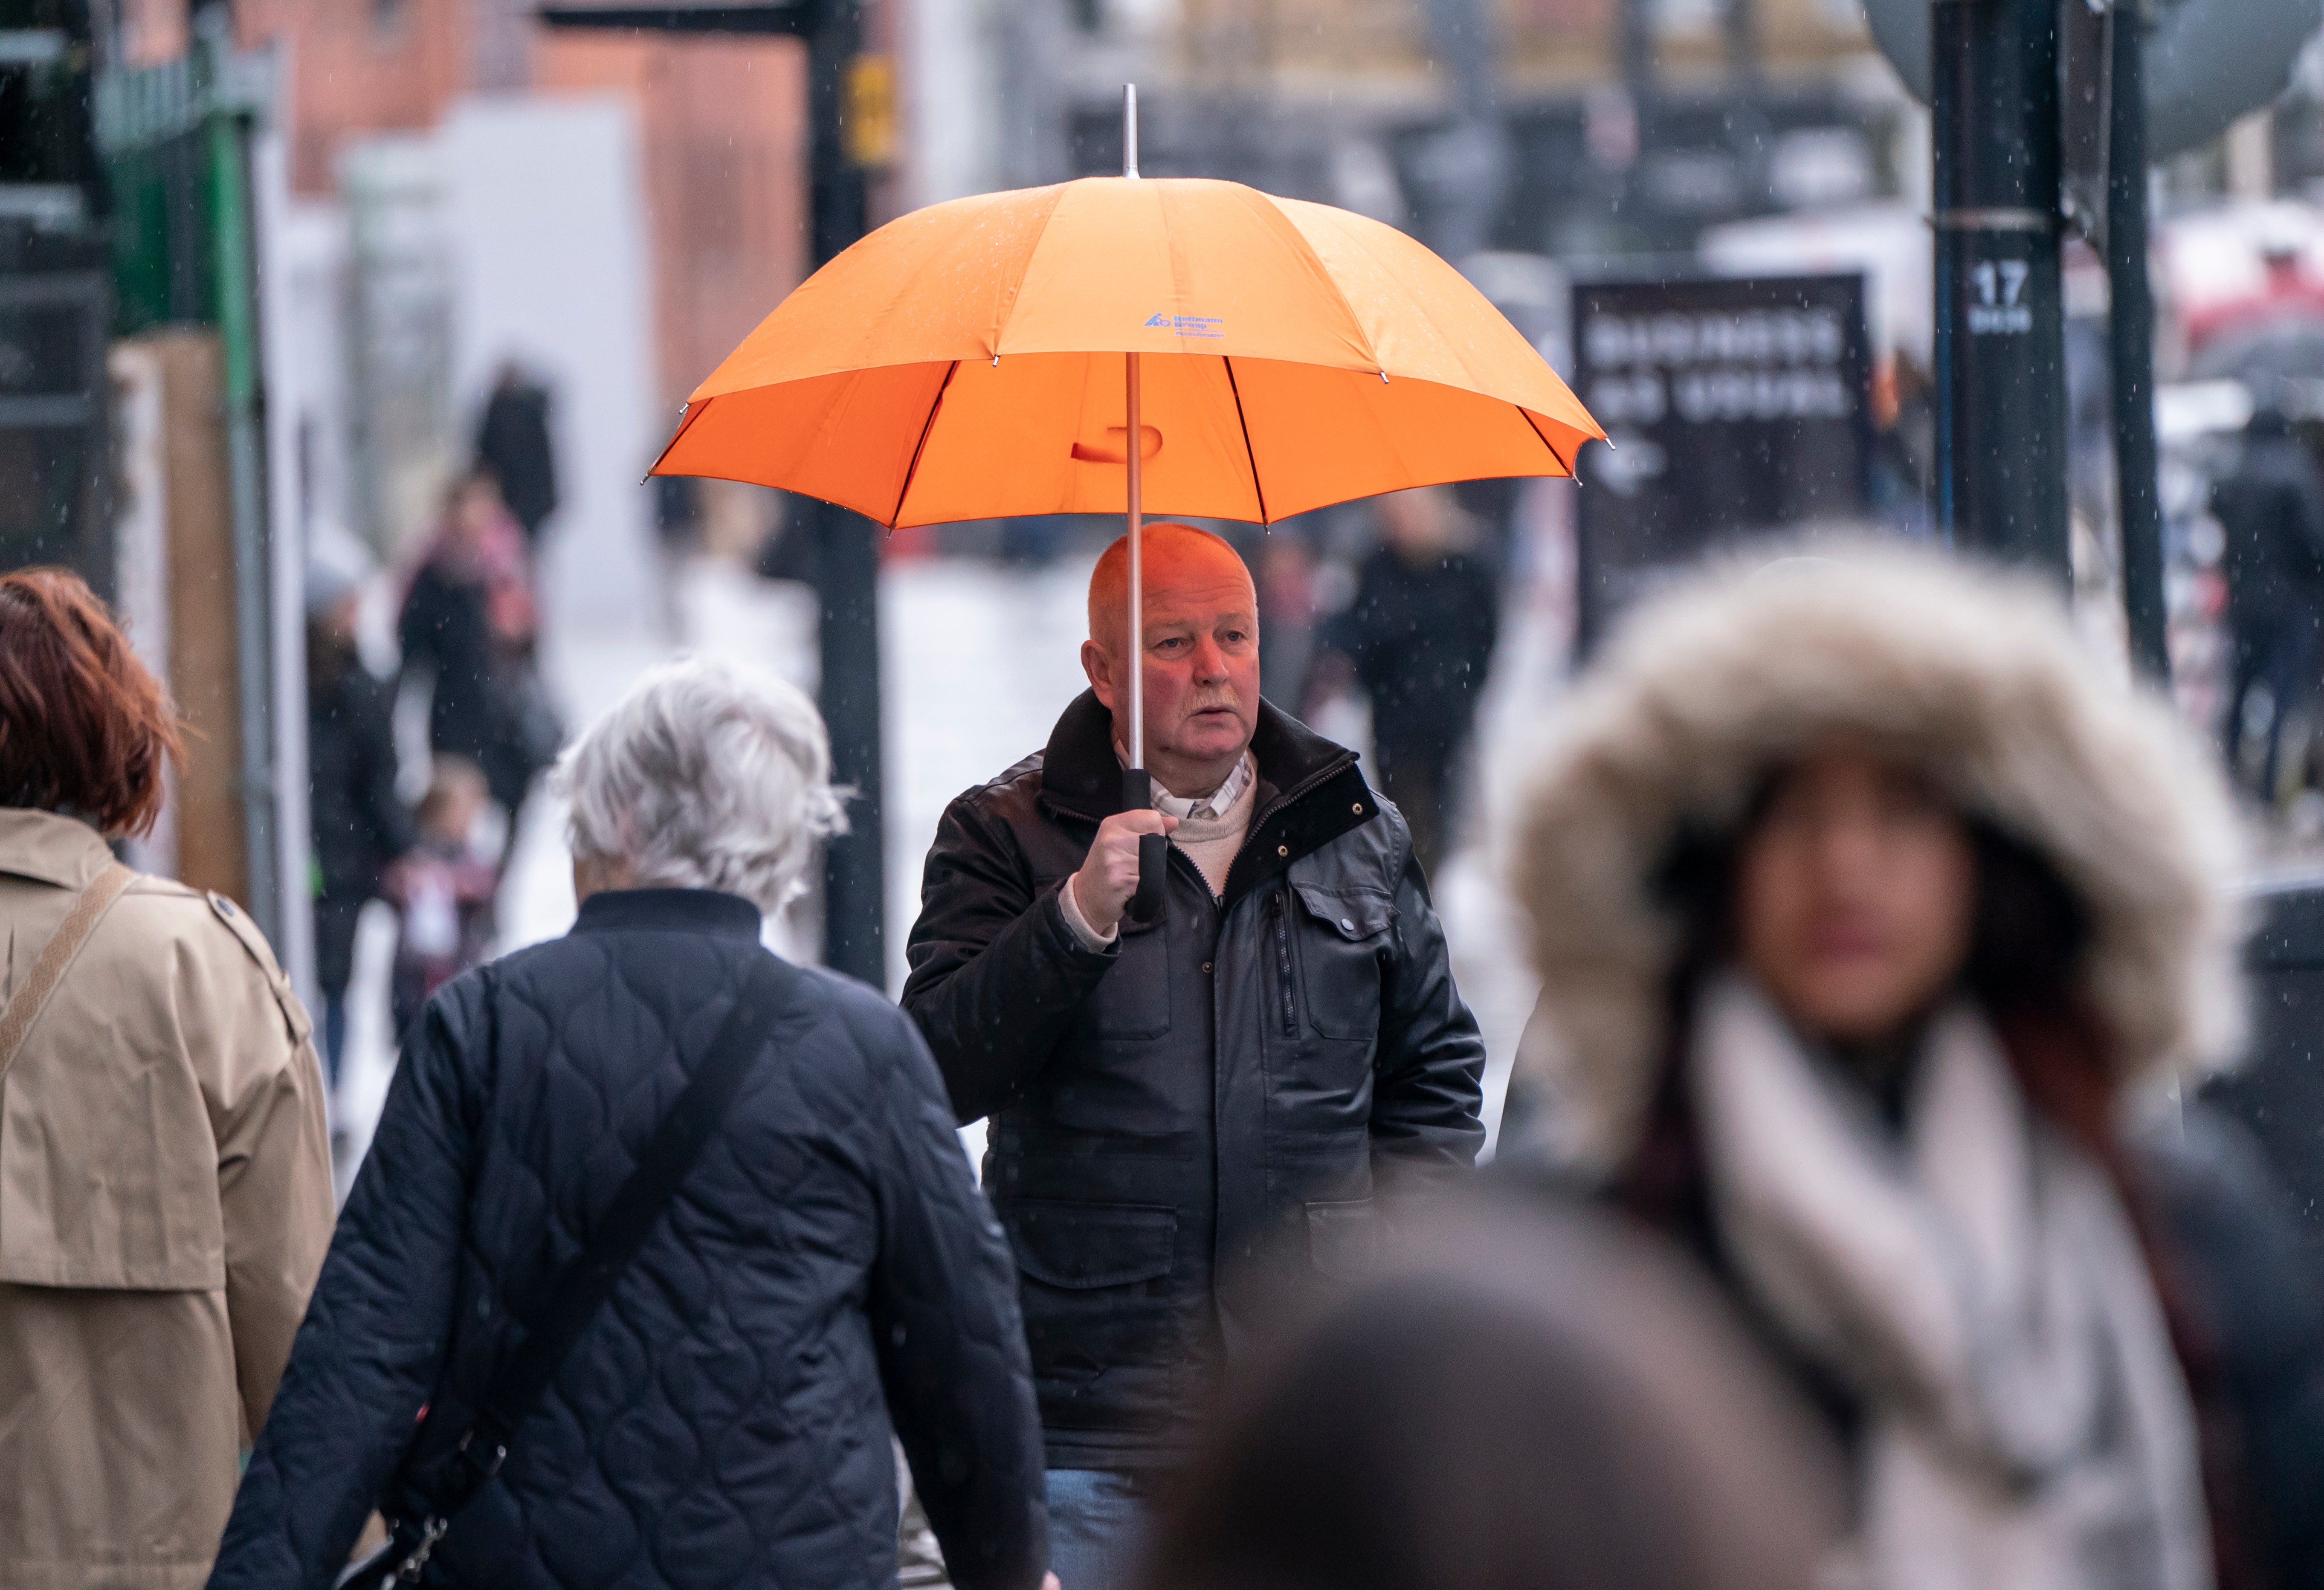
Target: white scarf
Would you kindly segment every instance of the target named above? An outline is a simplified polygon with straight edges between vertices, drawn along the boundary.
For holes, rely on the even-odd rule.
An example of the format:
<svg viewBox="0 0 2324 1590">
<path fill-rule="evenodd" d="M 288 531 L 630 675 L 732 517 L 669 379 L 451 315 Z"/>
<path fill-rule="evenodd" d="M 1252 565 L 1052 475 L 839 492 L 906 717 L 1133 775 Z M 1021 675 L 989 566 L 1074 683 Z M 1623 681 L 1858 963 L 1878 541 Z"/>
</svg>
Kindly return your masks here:
<svg viewBox="0 0 2324 1590">
<path fill-rule="evenodd" d="M 1808 1052 L 1754 986 L 1731 975 L 1705 988 L 1690 1061 L 1715 1222 L 1744 1282 L 1780 1328 L 1865 1400 L 1857 1532 L 1836 1567 L 1836 1582 L 1869 1590 L 2210 1590 L 2211 1566 L 2191 1405 L 2140 1249 L 2109 1181 L 2086 1154 L 2034 1117 L 1982 1017 L 1959 1004 L 1932 1023 L 1912 1088 L 1902 1143 L 1886 1132 L 1863 1092 Z"/>
</svg>

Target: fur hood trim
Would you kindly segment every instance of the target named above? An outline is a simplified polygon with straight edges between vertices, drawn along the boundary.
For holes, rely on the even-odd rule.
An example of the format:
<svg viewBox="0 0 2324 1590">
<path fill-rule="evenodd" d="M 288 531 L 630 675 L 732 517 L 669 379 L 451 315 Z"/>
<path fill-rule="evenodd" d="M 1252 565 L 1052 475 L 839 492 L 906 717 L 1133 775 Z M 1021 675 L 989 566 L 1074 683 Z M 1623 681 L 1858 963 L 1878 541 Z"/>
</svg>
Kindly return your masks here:
<svg viewBox="0 0 2324 1590">
<path fill-rule="evenodd" d="M 1963 806 L 2039 849 L 2086 900 L 2095 929 L 2086 985 L 2118 1043 L 2126 1085 L 2227 1060 L 2242 1036 L 2241 914 L 2229 892 L 2242 859 L 2241 832 L 2213 754 L 2165 701 L 2114 682 L 2076 636 L 2049 587 L 1914 547 L 1874 542 L 1782 562 L 1725 563 L 1687 578 L 1631 617 L 1557 716 L 1549 749 L 1519 803 L 1509 873 L 1530 923 L 1532 958 L 1544 980 L 1539 1015 L 1520 1062 L 1554 1093 L 1565 1148 L 1584 1162 L 1610 1167 L 1635 1138 L 1665 1043 L 1665 983 L 1677 947 L 1677 923 L 1653 898 L 1649 881 L 1683 829 L 1715 832 L 1730 826 L 1771 767 L 1839 739 L 1871 742 L 1926 767 Z"/>
</svg>

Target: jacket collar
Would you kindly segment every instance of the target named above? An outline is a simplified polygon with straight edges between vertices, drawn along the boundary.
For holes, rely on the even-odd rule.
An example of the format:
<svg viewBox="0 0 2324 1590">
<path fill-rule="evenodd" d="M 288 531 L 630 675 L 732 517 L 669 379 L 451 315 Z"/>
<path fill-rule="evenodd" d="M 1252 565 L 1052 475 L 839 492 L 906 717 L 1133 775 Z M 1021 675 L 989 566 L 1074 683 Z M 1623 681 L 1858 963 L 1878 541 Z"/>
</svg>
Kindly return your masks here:
<svg viewBox="0 0 2324 1590">
<path fill-rule="evenodd" d="M 115 859 L 102 836 L 86 823 L 75 819 L 36 809 L 0 806 L 0 871 L 75 890 L 85 888 Z"/>
<path fill-rule="evenodd" d="M 651 931 L 705 933 L 760 942 L 761 915 L 756 905 L 737 896 L 710 889 L 652 887 L 600 891 L 581 901 L 573 933 Z"/>
<path fill-rule="evenodd" d="M 1250 750 L 1259 785 L 1250 835 L 1231 868 L 1222 898 L 1231 901 L 1267 878 L 1376 815 L 1379 804 L 1356 765 L 1356 753 L 1319 735 L 1262 699 Z M 1041 799 L 1055 810 L 1097 822 L 1123 809 L 1122 767 L 1114 749 L 1110 711 L 1086 690 L 1060 716 L 1043 756 Z"/>
<path fill-rule="evenodd" d="M 1055 726 L 1044 755 L 1041 794 L 1054 807 L 1100 821 L 1122 810 L 1122 767 L 1114 748 L 1111 712 L 1087 689 L 1069 704 Z M 1259 778 L 1278 792 L 1302 793 L 1314 782 L 1356 762 L 1355 753 L 1325 739 L 1262 699 L 1250 750 Z"/>
</svg>

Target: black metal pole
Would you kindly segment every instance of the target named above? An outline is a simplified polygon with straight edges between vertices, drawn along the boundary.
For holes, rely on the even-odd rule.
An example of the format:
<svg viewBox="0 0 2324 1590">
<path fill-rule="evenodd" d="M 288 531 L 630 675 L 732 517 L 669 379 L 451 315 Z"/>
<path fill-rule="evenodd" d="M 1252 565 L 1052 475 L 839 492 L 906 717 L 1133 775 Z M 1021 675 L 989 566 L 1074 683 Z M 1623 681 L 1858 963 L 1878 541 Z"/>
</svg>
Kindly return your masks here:
<svg viewBox="0 0 2324 1590">
<path fill-rule="evenodd" d="M 878 987 L 885 987 L 881 701 L 877 591 L 882 528 L 848 510 L 802 497 L 794 503 L 814 556 L 819 600 L 820 708 L 830 733 L 835 778 L 855 791 L 848 808 L 850 831 L 828 844 L 825 871 L 825 962 L 833 969 Z M 848 70 L 862 49 L 862 0 L 825 0 L 818 24 L 808 39 L 812 263 L 818 268 L 862 236 L 869 224 L 866 173 L 850 159 L 844 128 Z"/>
<path fill-rule="evenodd" d="M 2047 568 L 2063 583 L 2070 569 L 2064 455 L 2065 409 L 2061 278 L 2058 37 L 2054 0 L 1935 0 L 1932 9 L 1937 280 L 1936 332 L 1939 519 L 1957 547 Z"/>
<path fill-rule="evenodd" d="M 2116 0 L 2107 19 L 2110 63 L 2106 203 L 2106 253 L 2110 286 L 2111 397 L 2125 605 L 2131 657 L 2141 676 L 2165 684 L 2170 673 L 2153 404 L 2153 352 L 2154 312 L 2148 266 L 2146 113 L 2143 78 L 2143 6 L 2131 0 Z"/>
<path fill-rule="evenodd" d="M 819 500 L 797 499 L 795 529 L 812 555 L 819 599 L 820 707 L 829 732 L 835 780 L 853 787 L 849 833 L 830 842 L 825 859 L 825 962 L 832 968 L 879 987 L 885 983 L 881 674 L 877 605 L 880 526 Z M 868 178 L 850 154 L 847 124 L 849 74 L 862 48 L 864 0 L 733 0 L 725 4 L 619 3 L 550 4 L 536 14 L 554 27 L 760 37 L 802 36 L 807 41 L 811 266 L 820 268 L 868 230 Z"/>
</svg>

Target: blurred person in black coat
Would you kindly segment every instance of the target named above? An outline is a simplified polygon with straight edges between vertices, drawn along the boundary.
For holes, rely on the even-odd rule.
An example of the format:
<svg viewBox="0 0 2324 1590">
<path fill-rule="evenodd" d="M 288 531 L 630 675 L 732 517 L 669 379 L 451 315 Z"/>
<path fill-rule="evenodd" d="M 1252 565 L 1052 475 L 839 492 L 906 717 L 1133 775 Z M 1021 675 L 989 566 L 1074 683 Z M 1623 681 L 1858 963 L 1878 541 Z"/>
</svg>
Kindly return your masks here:
<svg viewBox="0 0 2324 1590">
<path fill-rule="evenodd" d="M 542 693 L 533 662 L 538 617 L 529 549 L 490 473 L 478 470 L 456 483 L 447 495 L 444 520 L 413 576 L 398 621 L 404 671 L 431 679 L 430 749 L 467 758 L 484 770 L 495 800 L 512 824 L 534 775 L 551 762 L 562 736 Z"/>
<path fill-rule="evenodd" d="M 2313 687 L 2319 657 L 2319 628 L 2324 618 L 2324 482 L 2308 448 L 2295 437 L 2282 411 L 2264 406 L 2252 415 L 2237 466 L 2211 488 L 2210 507 L 2224 533 L 2234 662 L 2223 732 L 2231 768 L 2237 763 L 2248 697 L 2255 685 L 2265 684 L 2273 702 L 2258 793 L 2264 802 L 2274 797 L 2282 724 L 2290 712 L 2306 701 Z"/>
<path fill-rule="evenodd" d="M 317 553 L 307 570 L 309 741 L 317 981 L 324 999 L 323 1052 L 332 1089 L 337 1089 L 346 1035 L 346 998 L 358 920 L 364 905 L 379 894 L 384 869 L 411 846 L 411 823 L 395 788 L 398 765 L 392 726 L 394 684 L 370 672 L 358 653 L 355 630 L 365 566 L 356 548 L 346 547 Z"/>
<path fill-rule="evenodd" d="M 477 462 L 493 474 L 512 515 L 521 526 L 529 543 L 537 547 L 543 524 L 558 505 L 556 462 L 549 426 L 549 393 L 529 379 L 521 365 L 512 361 L 503 365 L 480 423 L 476 446 Z"/>
<path fill-rule="evenodd" d="M 1327 629 L 1323 644 L 1345 657 L 1371 705 L 1375 758 L 1386 792 L 1406 816 L 1423 871 L 1436 872 L 1452 812 L 1452 770 L 1470 734 L 1498 632 L 1499 592 L 1489 564 L 1466 545 L 1469 526 L 1448 487 L 1426 487 L 1389 494 L 1376 500 L 1383 542 L 1362 564 L 1354 601 Z M 1328 694 L 1333 670 L 1319 668 L 1319 681 Z"/>
</svg>

